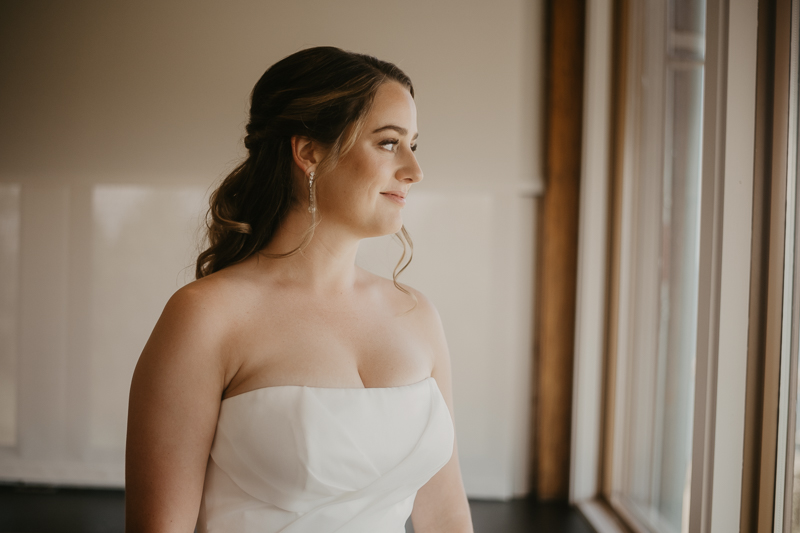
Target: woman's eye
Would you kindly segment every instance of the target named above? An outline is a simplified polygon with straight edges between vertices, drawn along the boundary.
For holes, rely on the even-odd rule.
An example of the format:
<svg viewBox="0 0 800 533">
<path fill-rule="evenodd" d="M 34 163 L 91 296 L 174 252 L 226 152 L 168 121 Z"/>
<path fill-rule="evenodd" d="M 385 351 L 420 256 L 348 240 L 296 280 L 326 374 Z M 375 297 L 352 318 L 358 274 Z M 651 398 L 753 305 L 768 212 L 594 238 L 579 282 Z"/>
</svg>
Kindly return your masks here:
<svg viewBox="0 0 800 533">
<path fill-rule="evenodd" d="M 395 151 L 396 148 L 399 143 L 399 141 L 395 140 L 385 140 L 387 141 L 383 141 L 379 144 L 388 151 Z"/>
<path fill-rule="evenodd" d="M 411 147 L 411 151 L 414 152 L 418 151 L 417 150 L 417 144 L 413 144 Z"/>
</svg>

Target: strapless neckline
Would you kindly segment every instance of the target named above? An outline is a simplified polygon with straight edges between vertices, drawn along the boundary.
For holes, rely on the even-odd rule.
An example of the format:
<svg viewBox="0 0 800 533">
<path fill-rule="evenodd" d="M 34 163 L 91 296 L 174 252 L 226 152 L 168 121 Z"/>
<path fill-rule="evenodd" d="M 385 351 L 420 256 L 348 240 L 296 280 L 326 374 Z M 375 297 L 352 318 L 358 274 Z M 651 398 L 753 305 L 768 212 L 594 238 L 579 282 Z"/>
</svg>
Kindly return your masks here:
<svg viewBox="0 0 800 533">
<path fill-rule="evenodd" d="M 417 491 L 451 458 L 454 441 L 452 418 L 434 377 L 428 377 L 418 382 L 394 387 L 332 388 L 286 385 L 259 388 L 228 398 L 222 402 L 208 464 L 197 526 L 198 533 L 375 533 L 403 533 L 405 523 L 411 512 Z"/>
<path fill-rule="evenodd" d="M 264 391 L 268 391 L 272 389 L 308 389 L 316 391 L 390 391 L 409 388 L 422 385 L 426 383 L 430 380 L 435 380 L 431 375 L 417 382 L 402 385 L 385 387 L 326 387 L 303 385 L 276 385 L 261 387 L 247 391 L 228 397 L 222 399 L 223 402 L 247 395 Z"/>
</svg>

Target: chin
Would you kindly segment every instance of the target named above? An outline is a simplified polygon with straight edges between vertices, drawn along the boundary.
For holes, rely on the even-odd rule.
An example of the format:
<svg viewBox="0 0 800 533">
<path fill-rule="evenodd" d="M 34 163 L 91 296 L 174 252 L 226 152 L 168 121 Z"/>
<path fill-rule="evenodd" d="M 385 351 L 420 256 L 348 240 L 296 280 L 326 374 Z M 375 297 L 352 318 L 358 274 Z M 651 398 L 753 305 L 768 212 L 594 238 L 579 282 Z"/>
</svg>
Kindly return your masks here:
<svg viewBox="0 0 800 533">
<path fill-rule="evenodd" d="M 400 232 L 403 224 L 402 219 L 383 223 L 372 228 L 368 237 L 378 237 L 382 236 L 395 234 Z"/>
<path fill-rule="evenodd" d="M 400 232 L 403 225 L 403 223 L 402 219 L 398 220 L 392 224 L 390 226 L 387 230 L 386 234 L 394 234 Z"/>
</svg>

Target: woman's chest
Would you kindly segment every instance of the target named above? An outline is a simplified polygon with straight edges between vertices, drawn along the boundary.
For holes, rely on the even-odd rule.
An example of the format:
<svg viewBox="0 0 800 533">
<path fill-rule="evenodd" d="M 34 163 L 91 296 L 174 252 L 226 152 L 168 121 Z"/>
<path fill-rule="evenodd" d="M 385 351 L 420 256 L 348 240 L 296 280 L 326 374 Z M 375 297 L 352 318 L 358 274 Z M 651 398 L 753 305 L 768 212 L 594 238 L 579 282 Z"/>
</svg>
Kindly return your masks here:
<svg viewBox="0 0 800 533">
<path fill-rule="evenodd" d="M 305 385 L 319 387 L 391 387 L 416 382 L 430 375 L 433 358 L 430 342 L 413 322 L 402 317 L 388 317 L 365 313 L 343 313 L 339 317 L 326 313 L 288 313 L 262 322 L 254 321 L 244 325 L 231 347 L 232 358 L 236 360 L 237 370 L 226 391 L 226 396 L 262 387 L 281 385 Z"/>
</svg>

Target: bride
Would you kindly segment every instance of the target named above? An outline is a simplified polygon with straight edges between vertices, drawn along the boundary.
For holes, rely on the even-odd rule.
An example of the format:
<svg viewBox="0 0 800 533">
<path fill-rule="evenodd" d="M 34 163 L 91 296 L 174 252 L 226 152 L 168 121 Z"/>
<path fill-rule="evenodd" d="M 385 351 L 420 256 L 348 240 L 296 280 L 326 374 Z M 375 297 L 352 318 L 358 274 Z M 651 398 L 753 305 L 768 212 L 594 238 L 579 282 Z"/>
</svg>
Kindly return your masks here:
<svg viewBox="0 0 800 533">
<path fill-rule="evenodd" d="M 128 532 L 243 532 L 401 532 L 410 513 L 416 532 L 472 532 L 471 517 L 461 478 L 453 429 L 450 360 L 438 313 L 423 295 L 395 280 L 408 261 L 401 259 L 392 281 L 378 277 L 354 265 L 360 239 L 397 233 L 410 259 L 410 241 L 401 221 L 409 189 L 424 177 L 416 159 L 417 127 L 412 82 L 397 66 L 374 58 L 329 47 L 302 50 L 271 66 L 254 87 L 245 143 L 249 157 L 221 183 L 210 199 L 207 248 L 197 259 L 197 280 L 182 288 L 169 300 L 137 364 L 130 391 L 126 459 L 126 519 Z"/>
</svg>

